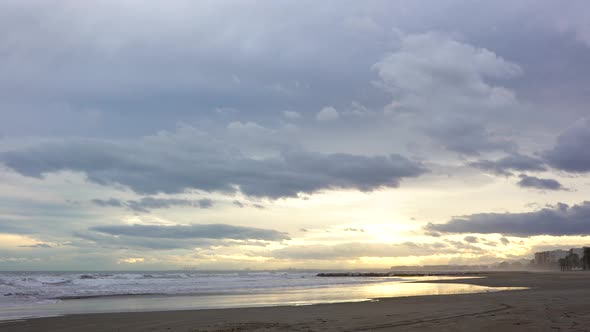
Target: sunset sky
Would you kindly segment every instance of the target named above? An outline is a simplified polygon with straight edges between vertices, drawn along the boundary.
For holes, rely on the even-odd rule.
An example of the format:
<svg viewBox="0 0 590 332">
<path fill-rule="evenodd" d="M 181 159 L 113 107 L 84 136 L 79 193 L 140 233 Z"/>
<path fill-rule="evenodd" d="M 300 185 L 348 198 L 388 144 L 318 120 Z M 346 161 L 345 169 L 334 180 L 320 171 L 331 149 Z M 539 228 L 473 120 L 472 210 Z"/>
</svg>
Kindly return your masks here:
<svg viewBox="0 0 590 332">
<path fill-rule="evenodd" d="M 590 74 L 590 4 L 586 1 L 451 1 L 181 1 L 32 1 L 8 0 L 0 2 L 0 270 L 96 270 L 169 269 L 386 268 L 393 265 L 482 264 L 532 257 L 534 251 L 590 245 Z"/>
</svg>

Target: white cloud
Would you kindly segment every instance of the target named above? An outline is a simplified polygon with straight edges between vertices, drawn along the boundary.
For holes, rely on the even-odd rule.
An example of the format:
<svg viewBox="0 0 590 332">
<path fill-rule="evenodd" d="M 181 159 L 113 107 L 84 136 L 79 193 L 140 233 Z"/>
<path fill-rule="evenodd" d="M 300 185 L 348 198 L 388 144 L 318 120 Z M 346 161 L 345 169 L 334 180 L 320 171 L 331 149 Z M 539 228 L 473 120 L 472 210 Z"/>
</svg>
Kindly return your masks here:
<svg viewBox="0 0 590 332">
<path fill-rule="evenodd" d="M 316 119 L 319 121 L 324 122 L 333 121 L 339 119 L 339 114 L 337 110 L 333 107 L 332 106 L 328 106 L 323 108 L 316 114 Z"/>
<path fill-rule="evenodd" d="M 343 112 L 344 115 L 348 115 L 361 117 L 371 115 L 375 113 L 359 102 L 354 100 L 351 104 L 350 110 Z"/>
<path fill-rule="evenodd" d="M 143 258 L 131 257 L 129 258 L 123 258 L 118 260 L 117 263 L 118 264 L 133 264 L 142 263 L 146 260 Z"/>
<path fill-rule="evenodd" d="M 219 107 L 215 109 L 215 111 L 216 113 L 222 115 L 230 115 L 234 114 L 239 113 L 239 110 L 229 107 Z"/>
<path fill-rule="evenodd" d="M 288 119 L 294 120 L 297 119 L 301 118 L 301 114 L 299 112 L 293 111 L 289 111 L 287 110 L 282 112 L 284 117 Z"/>
<path fill-rule="evenodd" d="M 395 114 L 401 112 L 407 115 L 406 123 L 423 130 L 437 143 L 449 150 L 470 154 L 477 154 L 481 151 L 508 150 L 513 148 L 513 144 L 506 144 L 506 138 L 498 136 L 496 128 L 488 129 L 495 119 L 503 118 L 498 114 L 512 114 L 521 107 L 513 90 L 490 82 L 517 77 L 523 73 L 522 69 L 516 64 L 506 60 L 487 49 L 477 47 L 455 39 L 448 35 L 436 32 L 428 32 L 421 34 L 400 34 L 399 48 L 372 66 L 380 78 L 375 84 L 391 94 L 394 100 L 384 107 L 384 114 Z"/>
<path fill-rule="evenodd" d="M 373 66 L 381 79 L 380 86 L 386 89 L 396 96 L 400 96 L 402 105 L 422 110 L 436 107 L 436 109 L 451 109 L 459 106 L 470 107 L 474 106 L 490 108 L 512 103 L 515 97 L 513 92 L 501 86 L 496 86 L 486 82 L 486 78 L 504 79 L 514 77 L 522 74 L 522 69 L 517 65 L 505 60 L 486 48 L 477 48 L 469 44 L 458 41 L 445 34 L 432 32 L 422 34 L 402 35 L 400 42 L 401 46 L 398 50 L 388 55 Z"/>
<path fill-rule="evenodd" d="M 243 122 L 235 121 L 237 122 L 232 122 L 228 124 L 227 128 L 230 133 L 234 134 L 253 135 L 253 136 L 260 135 L 268 134 L 272 131 L 254 122 Z"/>
</svg>

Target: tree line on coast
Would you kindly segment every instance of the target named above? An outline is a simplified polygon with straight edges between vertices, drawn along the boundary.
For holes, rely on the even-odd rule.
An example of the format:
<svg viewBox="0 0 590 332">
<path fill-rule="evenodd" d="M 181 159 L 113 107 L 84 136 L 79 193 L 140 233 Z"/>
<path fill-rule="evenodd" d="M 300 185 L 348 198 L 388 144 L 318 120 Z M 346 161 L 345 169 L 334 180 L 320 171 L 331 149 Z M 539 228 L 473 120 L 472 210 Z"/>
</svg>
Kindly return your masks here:
<svg viewBox="0 0 590 332">
<path fill-rule="evenodd" d="M 577 253 L 571 252 L 564 258 L 559 259 L 558 261 L 561 271 L 584 270 L 590 270 L 590 247 L 584 247 L 583 253 L 583 257 L 581 259 Z"/>
</svg>

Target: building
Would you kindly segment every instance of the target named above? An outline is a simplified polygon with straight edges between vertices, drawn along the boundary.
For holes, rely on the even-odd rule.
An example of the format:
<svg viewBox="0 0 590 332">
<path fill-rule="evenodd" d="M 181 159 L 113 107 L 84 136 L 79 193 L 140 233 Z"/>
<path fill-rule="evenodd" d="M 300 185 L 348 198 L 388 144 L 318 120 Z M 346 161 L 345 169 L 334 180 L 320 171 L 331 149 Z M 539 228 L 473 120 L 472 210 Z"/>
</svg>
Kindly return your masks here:
<svg viewBox="0 0 590 332">
<path fill-rule="evenodd" d="M 570 251 L 562 250 L 555 250 L 551 251 L 539 252 L 535 253 L 534 264 L 537 265 L 551 265 L 556 264 L 560 261 L 558 260 L 564 258 L 570 253 Z"/>
<path fill-rule="evenodd" d="M 579 270 L 579 269 L 588 270 L 590 269 L 590 257 L 585 257 L 584 252 L 589 247 L 583 247 L 581 248 L 572 248 L 568 250 L 557 250 L 540 252 L 534 253 L 534 258 L 531 262 L 533 267 L 540 269 L 545 269 L 549 268 L 551 269 L 559 267 L 564 271 Z"/>
</svg>

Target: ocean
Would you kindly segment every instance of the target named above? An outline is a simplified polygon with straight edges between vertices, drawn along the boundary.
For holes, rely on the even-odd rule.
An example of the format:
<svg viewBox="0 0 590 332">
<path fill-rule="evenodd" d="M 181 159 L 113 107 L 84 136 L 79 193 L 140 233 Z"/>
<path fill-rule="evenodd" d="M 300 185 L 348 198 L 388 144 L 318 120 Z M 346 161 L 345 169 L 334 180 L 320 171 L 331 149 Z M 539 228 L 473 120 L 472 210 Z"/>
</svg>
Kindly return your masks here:
<svg viewBox="0 0 590 332">
<path fill-rule="evenodd" d="M 157 272 L 0 272 L 0 320 L 50 316 L 79 313 L 92 313 L 227 308 L 285 305 L 306 305 L 324 303 L 367 301 L 385 297 L 431 295 L 485 292 L 504 290 L 509 288 L 493 288 L 459 283 L 462 277 L 318 277 L 316 272 L 253 272 L 249 271 L 229 272 L 163 271 Z M 457 283 L 428 283 L 427 280 L 446 279 L 457 279 Z M 409 283 L 412 281 L 427 281 L 422 283 Z"/>
</svg>

